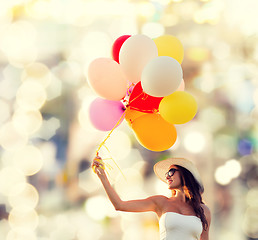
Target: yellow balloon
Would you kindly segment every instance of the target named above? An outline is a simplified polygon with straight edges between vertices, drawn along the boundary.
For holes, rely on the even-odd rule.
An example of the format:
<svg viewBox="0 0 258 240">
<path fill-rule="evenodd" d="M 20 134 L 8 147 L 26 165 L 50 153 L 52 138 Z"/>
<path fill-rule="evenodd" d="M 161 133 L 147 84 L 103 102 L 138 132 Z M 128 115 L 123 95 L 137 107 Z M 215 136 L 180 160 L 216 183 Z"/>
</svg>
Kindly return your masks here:
<svg viewBox="0 0 258 240">
<path fill-rule="evenodd" d="M 182 43 L 174 36 L 170 35 L 163 35 L 155 39 L 154 40 L 154 41 L 158 49 L 158 56 L 167 56 L 171 57 L 175 59 L 181 64 L 183 60 L 184 55 L 184 51 Z"/>
<path fill-rule="evenodd" d="M 132 127 L 137 138 L 137 139 L 142 146 L 152 151 L 163 151 L 168 149 L 173 146 L 177 138 L 177 133 L 176 129 L 174 125 L 169 123 L 163 119 L 160 115 L 161 114 L 146 114 L 134 120 L 132 124 Z"/>
<path fill-rule="evenodd" d="M 182 91 L 176 91 L 170 95 L 163 98 L 160 103 L 159 108 L 159 112 L 162 117 L 163 118 L 168 122 L 172 124 L 183 124 L 193 119 L 197 112 L 197 107 L 198 109 L 197 103 L 194 97 L 190 94 L 186 92 Z"/>
<path fill-rule="evenodd" d="M 146 114 L 146 113 L 135 110 L 130 107 L 129 106 L 127 110 L 126 108 L 125 117 L 125 118 L 129 126 L 132 127 L 132 124 L 134 120 L 143 115 Z"/>
</svg>

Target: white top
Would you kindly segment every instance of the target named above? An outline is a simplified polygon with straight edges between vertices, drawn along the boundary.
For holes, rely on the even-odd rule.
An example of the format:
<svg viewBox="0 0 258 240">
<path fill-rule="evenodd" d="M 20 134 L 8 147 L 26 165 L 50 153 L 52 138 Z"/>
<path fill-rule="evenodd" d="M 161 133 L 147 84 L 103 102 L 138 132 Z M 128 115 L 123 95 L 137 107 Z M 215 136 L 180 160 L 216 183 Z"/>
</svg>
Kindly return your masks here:
<svg viewBox="0 0 258 240">
<path fill-rule="evenodd" d="M 165 212 L 161 217 L 159 221 L 160 240 L 199 240 L 203 229 L 201 219 L 196 216 L 185 215 L 173 212 Z"/>
</svg>

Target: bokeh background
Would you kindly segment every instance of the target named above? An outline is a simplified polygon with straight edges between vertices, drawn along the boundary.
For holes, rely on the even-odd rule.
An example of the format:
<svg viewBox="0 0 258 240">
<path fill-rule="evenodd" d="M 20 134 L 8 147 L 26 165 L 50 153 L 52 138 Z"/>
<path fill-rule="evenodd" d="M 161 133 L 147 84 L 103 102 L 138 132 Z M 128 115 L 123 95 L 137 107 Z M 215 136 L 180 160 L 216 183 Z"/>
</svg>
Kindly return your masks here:
<svg viewBox="0 0 258 240">
<path fill-rule="evenodd" d="M 154 176 L 152 169 L 154 163 L 169 156 L 187 157 L 196 163 L 203 179 L 205 188 L 204 199 L 212 212 L 210 240 L 235 240 L 258 239 L 258 88 L 258 0 L 252 0 L 95 0 L 1 0 L 0 5 L 0 215 L 0 239 L 14 240 L 116 240 L 159 239 L 157 218 L 154 213 L 126 213 L 116 212 L 108 200 L 99 181 L 92 171 L 90 165 L 98 147 L 109 133 L 96 130 L 89 121 L 88 110 L 90 104 L 97 96 L 87 83 L 87 69 L 90 62 L 97 57 L 111 57 L 111 47 L 116 38 L 122 35 L 144 34 L 152 38 L 167 34 L 174 35 L 183 43 L 185 54 L 182 65 L 186 90 L 197 98 L 199 110 L 194 119 L 186 124 L 176 126 L 178 131 L 178 140 L 172 148 L 163 152 L 152 152 L 142 147 L 125 121 L 113 132 L 100 153 L 105 160 L 110 181 L 123 199 L 141 198 L 156 194 L 169 194 L 167 187 Z"/>
</svg>

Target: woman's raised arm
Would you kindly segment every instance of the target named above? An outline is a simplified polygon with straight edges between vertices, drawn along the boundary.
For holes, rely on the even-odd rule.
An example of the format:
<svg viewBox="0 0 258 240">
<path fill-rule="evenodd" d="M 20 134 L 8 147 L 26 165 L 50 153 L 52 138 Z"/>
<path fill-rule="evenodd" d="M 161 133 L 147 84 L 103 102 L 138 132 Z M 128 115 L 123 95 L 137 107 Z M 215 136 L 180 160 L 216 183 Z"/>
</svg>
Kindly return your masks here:
<svg viewBox="0 0 258 240">
<path fill-rule="evenodd" d="M 160 205 L 160 201 L 164 198 L 161 196 L 155 196 L 149 197 L 145 199 L 133 200 L 127 201 L 123 201 L 119 196 L 115 190 L 111 185 L 105 173 L 105 171 L 103 165 L 100 160 L 102 159 L 100 157 L 96 157 L 93 161 L 92 165 L 95 169 L 95 171 L 101 181 L 104 188 L 109 198 L 116 210 L 120 211 L 133 212 L 143 212 L 152 211 L 157 213 L 160 211 L 159 207 Z"/>
</svg>

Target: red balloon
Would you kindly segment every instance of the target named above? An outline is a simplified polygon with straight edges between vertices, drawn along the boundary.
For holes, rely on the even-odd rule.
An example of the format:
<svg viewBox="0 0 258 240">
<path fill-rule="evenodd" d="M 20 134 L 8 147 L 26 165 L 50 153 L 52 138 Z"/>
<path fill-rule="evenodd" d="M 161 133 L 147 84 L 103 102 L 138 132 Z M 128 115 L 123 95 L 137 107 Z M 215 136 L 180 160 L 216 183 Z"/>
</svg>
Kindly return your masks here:
<svg viewBox="0 0 258 240">
<path fill-rule="evenodd" d="M 131 94 L 129 98 L 129 105 L 131 109 L 137 110 L 143 112 L 150 113 L 154 113 L 158 112 L 159 106 L 160 103 L 163 98 L 164 97 L 155 97 L 151 96 L 144 92 L 143 91 L 141 84 L 141 82 L 138 82 L 133 89 Z"/>
<path fill-rule="evenodd" d="M 112 56 L 113 60 L 114 60 L 119 63 L 119 54 L 121 47 L 123 44 L 131 35 L 123 35 L 121 36 L 115 40 L 114 44 L 113 42 L 112 51 Z"/>
</svg>

